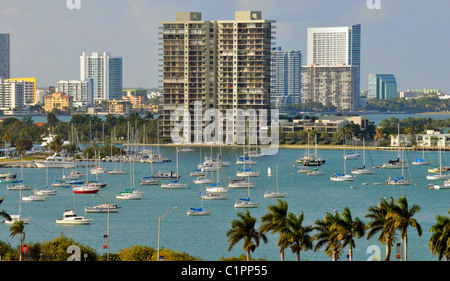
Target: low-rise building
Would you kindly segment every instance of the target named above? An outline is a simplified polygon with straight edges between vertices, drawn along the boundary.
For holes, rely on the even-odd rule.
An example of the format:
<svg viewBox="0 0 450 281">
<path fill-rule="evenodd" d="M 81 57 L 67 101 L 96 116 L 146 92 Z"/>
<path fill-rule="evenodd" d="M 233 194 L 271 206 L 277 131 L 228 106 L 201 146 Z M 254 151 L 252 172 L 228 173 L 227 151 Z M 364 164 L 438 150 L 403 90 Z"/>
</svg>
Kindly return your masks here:
<svg viewBox="0 0 450 281">
<path fill-rule="evenodd" d="M 119 100 L 113 99 L 112 101 L 108 101 L 109 107 L 109 113 L 112 114 L 128 114 L 130 113 L 132 108 L 132 104 L 128 101 Z"/>
<path fill-rule="evenodd" d="M 67 93 L 61 92 L 56 92 L 51 94 L 44 97 L 44 108 L 46 112 L 52 111 L 55 108 L 62 110 L 69 108 L 73 106 L 73 97 L 66 94 Z"/>
<path fill-rule="evenodd" d="M 416 137 L 416 145 L 418 146 L 431 147 L 439 147 L 439 146 L 444 148 L 446 147 L 450 147 L 450 133 L 444 133 L 439 131 L 431 130 L 427 130 L 425 134 L 416 134 L 415 139 Z"/>
</svg>

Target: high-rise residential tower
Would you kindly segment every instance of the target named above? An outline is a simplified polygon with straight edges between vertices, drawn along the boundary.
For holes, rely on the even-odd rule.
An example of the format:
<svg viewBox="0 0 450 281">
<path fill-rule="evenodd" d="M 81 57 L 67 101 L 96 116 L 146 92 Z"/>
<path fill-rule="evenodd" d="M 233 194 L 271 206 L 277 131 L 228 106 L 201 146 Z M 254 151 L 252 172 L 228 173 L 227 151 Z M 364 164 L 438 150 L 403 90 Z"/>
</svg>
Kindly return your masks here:
<svg viewBox="0 0 450 281">
<path fill-rule="evenodd" d="M 282 47 L 277 47 L 272 52 L 271 85 L 271 104 L 276 107 L 288 104 L 296 103 L 300 103 L 301 87 L 301 71 L 302 57 L 301 52 L 297 50 L 285 51 L 280 48 Z"/>
<path fill-rule="evenodd" d="M 356 24 L 356 25 L 340 27 L 330 27 L 308 28 L 307 33 L 307 65 L 309 66 L 313 64 L 320 65 L 333 65 L 338 64 L 351 65 L 357 67 L 356 72 L 356 79 L 355 88 L 356 102 L 358 102 L 360 90 L 361 52 L 361 24 Z"/>
<path fill-rule="evenodd" d="M 390 99 L 397 98 L 397 84 L 396 79 L 393 74 L 369 74 L 368 83 L 368 94 L 367 99 Z"/>
<path fill-rule="evenodd" d="M 162 70 L 163 112 L 159 127 L 161 137 L 170 138 L 172 131 L 177 122 L 170 121 L 172 113 L 177 109 L 183 108 L 185 113 L 192 115 L 195 103 L 200 104 L 202 112 L 210 108 L 219 109 L 224 115 L 227 110 L 233 113 L 234 143 L 245 128 L 236 125 L 236 116 L 238 109 L 246 110 L 251 109 L 270 109 L 270 84 L 271 54 L 273 34 L 272 30 L 274 21 L 262 19 L 261 12 L 253 11 L 236 11 L 234 20 L 204 21 L 200 13 L 194 12 L 187 12 L 177 13 L 174 21 L 160 21 L 162 53 Z M 201 120 L 193 118 L 189 121 L 184 118 L 183 133 L 199 126 L 203 129 L 207 124 Z"/>
<path fill-rule="evenodd" d="M 121 99 L 122 95 L 122 57 L 113 57 L 110 53 L 106 52 L 102 53 L 94 52 L 88 56 L 84 51 L 83 54 L 80 58 L 80 80 L 85 81 L 88 79 L 92 79 L 93 91 L 93 100 L 96 101 L 106 100 Z"/>
<path fill-rule="evenodd" d="M 10 72 L 10 34 L 8 33 L 0 33 L 0 77 L 6 79 L 10 78 L 11 73 Z"/>
</svg>

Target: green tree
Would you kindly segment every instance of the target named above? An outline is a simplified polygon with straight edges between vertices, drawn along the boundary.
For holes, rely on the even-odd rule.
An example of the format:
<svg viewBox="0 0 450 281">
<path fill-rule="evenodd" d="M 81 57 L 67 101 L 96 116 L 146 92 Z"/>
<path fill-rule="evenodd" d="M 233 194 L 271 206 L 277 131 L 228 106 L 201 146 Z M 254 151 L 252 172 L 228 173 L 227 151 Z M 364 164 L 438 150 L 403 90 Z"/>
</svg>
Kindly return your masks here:
<svg viewBox="0 0 450 281">
<path fill-rule="evenodd" d="M 63 141 L 62 137 L 58 135 L 58 136 L 55 137 L 49 145 L 49 148 L 53 151 L 57 153 L 59 153 L 60 152 L 64 142 Z"/>
<path fill-rule="evenodd" d="M 238 243 L 243 239 L 243 249 L 247 255 L 247 261 L 250 261 L 251 257 L 251 253 L 259 246 L 260 242 L 260 237 L 264 243 L 267 243 L 267 238 L 264 233 L 259 234 L 255 227 L 256 222 L 256 218 L 252 217 L 247 209 L 244 215 L 241 211 L 237 213 L 238 219 L 233 220 L 231 223 L 231 229 L 227 231 L 226 235 L 230 244 L 228 250 L 229 251 Z"/>
<path fill-rule="evenodd" d="M 22 261 L 22 253 L 21 248 L 22 250 L 23 241 L 25 240 L 24 223 L 21 219 L 20 221 L 15 221 L 9 230 L 12 233 L 10 234 L 11 238 L 14 238 L 18 233 L 20 237 L 19 255 L 19 261 Z"/>
<path fill-rule="evenodd" d="M 331 234 L 329 239 L 331 240 L 342 241 L 342 247 L 345 248 L 348 244 L 349 248 L 349 261 L 352 261 L 353 257 L 353 248 L 355 248 L 355 242 L 354 237 L 359 238 L 365 235 L 365 224 L 357 217 L 353 219 L 349 208 L 345 207 L 344 211 L 342 212 L 341 219 L 337 220 L 335 223 L 330 229 Z"/>
<path fill-rule="evenodd" d="M 439 261 L 443 258 L 448 262 L 450 258 L 450 218 L 446 216 L 436 215 L 436 223 L 429 229 L 432 235 L 429 241 L 429 247 L 432 254 L 435 255 L 437 254 L 437 257 Z M 450 210 L 448 212 L 450 215 Z"/>
<path fill-rule="evenodd" d="M 279 233 L 286 227 L 286 223 L 288 206 L 287 202 L 282 200 L 278 199 L 278 205 L 272 205 L 267 208 L 269 212 L 261 218 L 261 225 L 259 231 L 261 233 L 265 233 L 271 231 L 273 232 L 270 234 Z M 284 261 L 284 249 L 286 248 L 280 245 L 280 239 L 278 242 L 280 249 L 281 261 Z"/>
<path fill-rule="evenodd" d="M 15 148 L 16 152 L 17 152 L 21 155 L 22 155 L 27 151 L 31 149 L 32 149 L 33 145 L 32 141 L 28 139 L 22 138 L 21 139 L 17 139 L 14 144 L 15 144 Z"/>
<path fill-rule="evenodd" d="M 342 246 L 341 242 L 336 239 L 330 239 L 332 232 L 332 228 L 341 218 L 339 214 L 336 210 L 334 214 L 327 212 L 325 217 L 321 220 L 316 220 L 313 229 L 317 232 L 314 236 L 316 243 L 313 249 L 316 252 L 325 245 L 325 253 L 330 257 L 332 257 L 332 261 L 337 261 L 339 258 L 342 250 Z"/>
<path fill-rule="evenodd" d="M 6 212 L 2 210 L 1 212 L 0 210 L 0 216 L 4 218 L 6 220 L 11 220 L 11 219 L 10 215 Z M 4 201 L 4 197 L 3 197 L 1 198 L 0 199 L 0 204 Z"/>
<path fill-rule="evenodd" d="M 367 234 L 367 239 L 369 239 L 375 235 L 375 234 L 380 233 L 378 239 L 381 243 L 386 245 L 386 256 L 385 261 L 390 261 L 391 251 L 394 241 L 395 229 L 387 227 L 388 215 L 391 211 L 395 203 L 393 199 L 388 203 L 386 199 L 383 198 L 376 206 L 372 206 L 368 208 L 368 215 L 364 216 L 372 220 L 366 225 L 369 230 Z"/>
<path fill-rule="evenodd" d="M 397 200 L 397 204 L 393 207 L 387 217 L 388 218 L 387 227 L 400 230 L 402 240 L 402 244 L 404 248 L 404 260 L 407 261 L 407 244 L 408 240 L 407 231 L 408 227 L 411 226 L 417 230 L 419 236 L 423 235 L 422 234 L 422 229 L 419 223 L 413 217 L 420 209 L 419 205 L 414 204 L 410 209 L 407 201 L 406 194 Z"/>
<path fill-rule="evenodd" d="M 304 215 L 303 212 L 297 217 L 292 213 L 290 212 L 287 217 L 285 225 L 286 225 L 281 231 L 279 242 L 280 248 L 286 248 L 290 246 L 292 253 L 296 254 L 296 260 L 300 262 L 300 253 L 302 250 L 305 251 L 313 249 L 313 238 L 310 234 L 313 230 L 313 226 L 303 226 Z"/>
</svg>

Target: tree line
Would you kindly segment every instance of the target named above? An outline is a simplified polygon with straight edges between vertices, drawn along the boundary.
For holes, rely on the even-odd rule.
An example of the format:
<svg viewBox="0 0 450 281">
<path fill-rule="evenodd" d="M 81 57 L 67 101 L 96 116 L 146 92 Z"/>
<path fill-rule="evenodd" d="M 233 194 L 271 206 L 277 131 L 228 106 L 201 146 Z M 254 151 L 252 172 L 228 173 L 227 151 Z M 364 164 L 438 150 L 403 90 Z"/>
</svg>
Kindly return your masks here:
<svg viewBox="0 0 450 281">
<path fill-rule="evenodd" d="M 251 253 L 260 246 L 261 242 L 268 243 L 267 233 L 278 234 L 278 244 L 282 262 L 284 258 L 284 251 L 290 249 L 296 256 L 296 260 L 300 262 L 300 252 L 311 250 L 315 252 L 321 249 L 334 261 L 338 260 L 347 246 L 348 248 L 348 260 L 353 260 L 353 250 L 356 246 L 356 239 L 366 236 L 367 239 L 378 236 L 378 241 L 386 246 L 386 254 L 385 261 L 390 261 L 392 248 L 396 239 L 396 232 L 400 232 L 401 243 L 403 248 L 403 260 L 407 261 L 408 245 L 408 228 L 413 227 L 421 237 L 422 229 L 419 223 L 413 216 L 419 212 L 420 208 L 416 203 L 410 207 L 405 195 L 396 201 L 392 198 L 388 200 L 383 198 L 377 205 L 369 207 L 365 217 L 370 220 L 366 223 L 358 217 L 353 217 L 348 206 L 341 212 L 327 212 L 323 218 L 315 221 L 313 225 L 304 225 L 304 216 L 303 212 L 297 215 L 288 211 L 288 205 L 286 201 L 278 199 L 278 204 L 269 206 L 268 213 L 261 217 L 259 230 L 256 226 L 257 219 L 251 216 L 249 211 L 236 213 L 238 218 L 231 222 L 231 227 L 226 234 L 229 244 L 228 252 L 239 242 L 243 241 L 242 247 L 247 257 L 247 261 L 251 260 Z M 428 244 L 432 255 L 437 255 L 439 262 L 443 258 L 447 261 L 450 257 L 450 216 L 436 215 L 436 222 L 429 230 L 432 234 Z"/>
</svg>

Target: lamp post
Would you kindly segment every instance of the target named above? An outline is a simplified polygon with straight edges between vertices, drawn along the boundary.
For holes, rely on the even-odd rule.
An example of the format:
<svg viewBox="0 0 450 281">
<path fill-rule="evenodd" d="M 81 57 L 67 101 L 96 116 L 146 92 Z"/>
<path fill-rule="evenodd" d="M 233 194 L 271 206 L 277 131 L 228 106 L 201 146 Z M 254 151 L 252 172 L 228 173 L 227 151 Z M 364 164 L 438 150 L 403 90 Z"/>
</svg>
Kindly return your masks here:
<svg viewBox="0 0 450 281">
<path fill-rule="evenodd" d="M 170 211 L 178 209 L 178 207 L 172 207 L 174 208 L 170 209 L 165 213 L 161 216 L 159 217 L 158 222 L 158 246 L 157 257 L 157 261 L 160 261 L 160 232 L 161 222 L 164 218 Z"/>
</svg>

